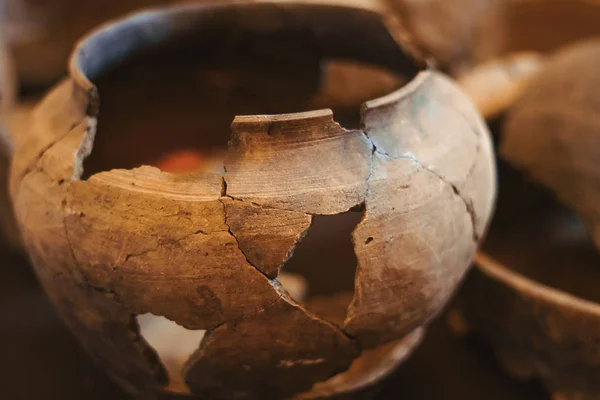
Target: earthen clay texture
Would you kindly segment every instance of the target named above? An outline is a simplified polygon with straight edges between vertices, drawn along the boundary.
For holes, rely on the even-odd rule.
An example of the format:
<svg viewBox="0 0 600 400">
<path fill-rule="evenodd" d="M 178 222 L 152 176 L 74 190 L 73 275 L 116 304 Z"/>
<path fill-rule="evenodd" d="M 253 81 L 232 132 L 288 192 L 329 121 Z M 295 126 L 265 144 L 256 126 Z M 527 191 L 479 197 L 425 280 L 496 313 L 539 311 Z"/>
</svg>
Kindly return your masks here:
<svg viewBox="0 0 600 400">
<path fill-rule="evenodd" d="M 495 196 L 494 164 L 489 135 L 480 115 L 450 79 L 434 71 L 421 71 L 407 86 L 362 107 L 362 129 L 346 129 L 338 124 L 330 110 L 278 115 L 239 116 L 233 121 L 223 176 L 212 172 L 184 175 L 169 174 L 151 166 L 103 171 L 82 179 L 86 159 L 93 151 L 97 124 L 102 125 L 102 107 L 94 80 L 134 52 L 158 46 L 169 38 L 203 33 L 202 29 L 236 26 L 244 36 L 253 31 L 284 34 L 290 25 L 312 35 L 322 51 L 344 56 L 361 49 L 363 56 L 373 62 L 412 65 L 388 35 L 376 13 L 340 6 L 257 3 L 242 5 L 195 6 L 147 13 L 104 27 L 82 43 L 72 59 L 71 76 L 53 89 L 33 113 L 30 128 L 22 133 L 12 166 L 11 193 L 26 246 L 44 287 L 60 314 L 88 352 L 129 390 L 143 397 L 160 389 L 168 379 L 156 355 L 140 335 L 134 316 L 147 313 L 163 316 L 188 329 L 208 331 L 195 354 L 188 361 L 184 373 L 191 392 L 204 398 L 285 398 L 319 389 L 318 383 L 330 380 L 379 348 L 380 360 L 402 360 L 394 343 L 404 338 L 415 347 L 420 330 L 441 310 L 464 275 L 488 223 Z M 276 278 L 316 216 L 340 214 L 363 209 L 364 217 L 351 236 L 358 263 L 353 299 L 344 322 L 319 318 L 289 296 Z M 340 37 L 347 46 L 337 46 Z"/>
</svg>

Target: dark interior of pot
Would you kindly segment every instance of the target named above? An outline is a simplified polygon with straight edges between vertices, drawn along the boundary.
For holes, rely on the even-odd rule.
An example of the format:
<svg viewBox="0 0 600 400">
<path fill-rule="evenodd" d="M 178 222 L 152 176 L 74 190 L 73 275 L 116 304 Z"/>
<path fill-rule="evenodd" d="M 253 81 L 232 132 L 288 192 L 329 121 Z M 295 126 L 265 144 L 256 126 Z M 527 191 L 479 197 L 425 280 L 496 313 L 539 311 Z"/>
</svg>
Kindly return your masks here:
<svg viewBox="0 0 600 400">
<path fill-rule="evenodd" d="M 552 194 L 540 188 L 509 167 L 505 165 L 500 174 L 500 196 L 498 204 L 498 213 L 491 225 L 491 230 L 483 247 L 483 251 L 507 268 L 548 286 L 561 290 L 587 300 L 600 303 L 600 291 L 597 286 L 600 281 L 600 257 L 580 220 L 570 211 L 559 204 Z M 521 198 L 525 200 L 526 207 L 514 208 Z M 527 198 L 537 200 L 527 202 Z"/>
<path fill-rule="evenodd" d="M 366 101 L 389 93 L 413 78 L 418 71 L 374 14 L 364 10 L 318 6 L 294 6 L 266 4 L 248 4 L 207 9 L 188 7 L 179 12 L 149 13 L 104 30 L 84 42 L 77 55 L 82 71 L 98 88 L 101 103 L 98 130 L 92 154 L 85 162 L 85 178 L 95 173 L 116 168 L 133 168 L 144 164 L 157 165 L 165 157 L 182 150 L 214 154 L 225 148 L 230 135 L 230 125 L 236 115 L 292 113 L 324 108 L 333 108 L 335 120 L 347 128 L 360 128 L 360 106 Z"/>
<path fill-rule="evenodd" d="M 535 0 L 531 1 L 499 1 L 497 7 L 491 10 L 484 19 L 478 35 L 479 41 L 476 52 L 479 59 L 486 59 L 518 51 L 529 51 L 550 52 L 568 43 L 595 36 L 600 35 L 600 3 L 588 0 Z"/>
</svg>

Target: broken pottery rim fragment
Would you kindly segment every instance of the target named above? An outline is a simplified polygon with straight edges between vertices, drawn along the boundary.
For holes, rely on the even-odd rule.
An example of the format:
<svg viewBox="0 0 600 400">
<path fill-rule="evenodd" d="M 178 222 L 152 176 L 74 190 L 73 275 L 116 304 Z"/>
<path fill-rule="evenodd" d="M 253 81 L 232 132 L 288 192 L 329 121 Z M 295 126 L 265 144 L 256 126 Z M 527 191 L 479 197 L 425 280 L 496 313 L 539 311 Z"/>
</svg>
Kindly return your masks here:
<svg viewBox="0 0 600 400">
<path fill-rule="evenodd" d="M 499 359 L 509 373 L 522 380 L 539 379 L 555 398 L 576 399 L 596 399 L 600 389 L 597 385 L 593 385 L 598 369 L 598 343 L 600 332 L 600 304 L 563 290 L 532 279 L 512 269 L 483 251 L 476 256 L 472 281 L 466 285 L 462 308 L 467 311 L 467 327 L 470 328 L 471 317 L 474 330 L 487 336 Z M 496 296 L 486 308 L 477 304 L 485 301 L 482 296 Z M 483 315 L 498 315 L 501 322 L 491 321 L 489 317 Z M 503 303 L 498 312 L 496 303 Z M 478 290 L 478 286 L 488 289 Z"/>
<path fill-rule="evenodd" d="M 560 306 L 580 310 L 600 318 L 600 304 L 577 296 L 568 292 L 553 287 L 534 280 L 518 272 L 512 270 L 496 260 L 492 257 L 484 252 L 479 252 L 475 258 L 475 263 L 479 269 L 489 277 L 521 291 L 528 291 L 531 295 L 548 302 L 555 303 Z"/>
<path fill-rule="evenodd" d="M 107 68 L 189 28 L 189 23 L 213 16 L 209 12 L 250 10 L 305 17 L 305 27 L 316 30 L 327 12 L 382 24 L 379 14 L 362 9 L 319 4 L 256 2 L 190 5 L 144 12 L 106 25 L 79 44 L 70 62 L 71 76 L 50 93 L 35 112 L 31 132 L 18 149 L 13 166 L 11 190 L 27 246 L 46 290 L 78 337 L 115 378 L 133 392 L 146 393 L 165 381 L 160 364 L 131 321 L 132 316 L 150 313 L 170 320 L 185 328 L 210 332 L 184 369 L 194 395 L 208 392 L 213 379 L 194 380 L 194 374 L 211 373 L 220 347 L 232 342 L 244 349 L 244 330 L 262 320 L 269 340 L 281 333 L 268 330 L 275 320 L 284 325 L 279 330 L 304 326 L 314 330 L 317 349 L 301 348 L 304 353 L 325 355 L 298 359 L 280 359 L 278 373 L 291 380 L 280 367 L 299 369 L 294 375 L 295 387 L 277 388 L 290 396 L 310 390 L 312 385 L 331 378 L 348 368 L 360 353 L 409 336 L 414 339 L 447 302 L 469 266 L 477 244 L 487 227 L 495 196 L 494 166 L 489 133 L 474 107 L 450 80 L 432 70 L 419 73 L 408 85 L 383 98 L 366 103 L 362 110 L 364 129 L 348 131 L 335 123 L 331 109 L 282 115 L 236 117 L 224 174 L 206 173 L 187 178 L 186 185 L 154 167 L 99 172 L 82 181 L 83 161 L 92 151 L 101 94 L 91 82 Z M 284 256 L 297 245 L 315 215 L 338 215 L 360 206 L 366 209 L 365 216 L 352 235 L 359 264 L 353 303 L 343 328 L 317 317 L 289 298 L 276 279 L 283 263 L 270 269 L 253 261 L 231 221 L 247 208 L 266 217 L 271 213 L 300 221 Z M 289 185 L 272 193 L 250 179 L 251 193 L 244 186 L 249 165 L 240 165 L 241 156 L 254 139 L 265 153 L 269 143 L 279 144 L 281 168 L 266 168 L 277 183 Z M 322 165 L 342 165 L 329 177 L 329 170 L 305 171 L 321 179 L 320 186 L 276 178 L 275 173 L 290 173 L 285 163 L 285 139 L 293 137 L 305 146 L 294 150 L 300 159 L 322 161 Z M 188 208 L 193 227 L 166 224 L 156 233 L 157 219 L 142 228 L 126 222 L 130 215 L 163 218 L 155 203 L 166 208 Z M 411 71 L 418 68 L 394 43 L 389 30 L 379 42 L 393 51 L 370 55 L 383 64 L 409 63 Z M 221 279 L 206 277 L 211 269 L 197 261 L 202 246 L 221 252 L 211 258 L 228 265 Z M 199 266 L 187 281 L 171 271 L 164 272 L 174 256 L 183 268 L 193 259 Z M 111 326 L 112 354 L 86 324 L 93 322 Z M 399 268 L 389 248 L 400 248 L 399 236 L 414 255 Z M 200 314 L 187 309 L 208 300 L 216 301 Z M 164 250 L 170 255 L 158 267 L 152 257 Z M 138 280 L 142 266 L 149 276 L 161 284 Z M 401 287 L 406 279 L 418 292 L 405 294 Z M 371 275 L 381 271 L 388 274 L 385 286 Z M 396 231 L 398 224 L 378 222 L 393 217 L 408 231 Z M 259 173 L 262 160 L 249 160 Z M 305 370 L 319 377 L 308 382 Z M 347 33 L 357 32 L 351 18 Z M 227 372 L 249 375 L 230 366 Z M 424 136 L 413 144 L 410 135 Z M 69 305 L 72 296 L 82 301 Z M 121 229 L 112 237 L 113 226 Z M 113 254 L 113 245 L 122 246 Z M 151 22 L 153 30 L 143 30 Z M 102 242 L 103 248 L 90 249 Z"/>
</svg>

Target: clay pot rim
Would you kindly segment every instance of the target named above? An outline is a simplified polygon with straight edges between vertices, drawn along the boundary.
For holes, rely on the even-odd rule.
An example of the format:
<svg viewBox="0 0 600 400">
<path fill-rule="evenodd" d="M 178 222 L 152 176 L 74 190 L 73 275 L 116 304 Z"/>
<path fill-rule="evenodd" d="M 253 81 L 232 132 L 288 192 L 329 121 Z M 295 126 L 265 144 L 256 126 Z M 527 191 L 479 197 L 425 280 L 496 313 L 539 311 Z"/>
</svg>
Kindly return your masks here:
<svg viewBox="0 0 600 400">
<path fill-rule="evenodd" d="M 435 71 L 421 51 L 415 48 L 409 35 L 399 27 L 396 18 L 385 13 L 382 5 L 374 2 L 359 6 L 354 0 L 340 0 L 336 3 L 330 3 L 320 0 L 295 0 L 282 3 L 275 0 L 259 0 L 248 2 L 234 0 L 230 2 L 217 2 L 182 4 L 152 7 L 130 13 L 122 17 L 112 20 L 100 25 L 79 40 L 76 44 L 70 56 L 68 67 L 69 74 L 76 86 L 89 96 L 92 107 L 88 112 L 91 117 L 97 117 L 98 113 L 97 107 L 99 94 L 96 86 L 85 71 L 82 63 L 89 43 L 113 30 L 125 27 L 130 24 L 139 25 L 147 25 L 151 23 L 153 27 L 166 22 L 191 13 L 198 15 L 208 11 L 235 9 L 247 7 L 273 7 L 295 9 L 336 10 L 363 13 L 369 17 L 378 19 L 394 41 L 406 59 L 412 66 L 415 71 L 408 82 L 400 88 L 382 97 L 365 102 L 361 107 L 361 116 L 368 109 L 384 106 L 389 103 L 399 100 L 413 92 L 420 85 Z M 287 114 L 255 115 L 236 116 L 235 123 L 238 119 L 242 122 L 252 118 L 266 121 L 290 121 L 322 117 L 328 115 L 333 115 L 332 109 L 321 109 Z"/>
<path fill-rule="evenodd" d="M 489 255 L 484 252 L 479 252 L 475 258 L 475 264 L 478 270 L 490 279 L 521 292 L 538 299 L 543 302 L 556 304 L 557 306 L 572 309 L 589 314 L 600 319 L 600 303 L 594 302 L 534 280 L 522 274 L 512 270 Z"/>
<path fill-rule="evenodd" d="M 286 114 L 258 115 L 237 115 L 231 123 L 231 136 L 240 127 L 248 127 L 252 129 L 275 122 L 293 126 L 297 122 L 319 126 L 324 130 L 336 125 L 345 132 L 364 132 L 368 128 L 365 119 L 368 113 L 399 103 L 442 76 L 412 49 L 409 36 L 397 35 L 401 30 L 394 25 L 398 21 L 392 16 L 390 21 L 379 7 L 360 7 L 352 0 L 332 4 L 319 0 L 298 0 L 282 2 L 271 0 L 258 0 L 251 2 L 242 1 L 180 4 L 151 8 L 134 12 L 99 26 L 79 41 L 71 55 L 69 67 L 73 98 L 84 110 L 88 117 L 88 133 L 84 142 L 73 149 L 77 154 L 73 177 L 82 180 L 84 159 L 93 152 L 93 145 L 100 108 L 100 92 L 89 75 L 100 75 L 108 68 L 117 66 L 121 60 L 131 57 L 132 53 L 151 48 L 182 33 L 186 35 L 196 27 L 201 32 L 203 28 L 202 16 L 215 11 L 226 12 L 230 10 L 241 13 L 264 9 L 268 12 L 281 10 L 291 14 L 318 11 L 325 13 L 344 13 L 357 19 L 358 23 L 372 23 L 375 28 L 373 32 L 383 39 L 381 50 L 393 50 L 381 56 L 369 54 L 364 44 L 353 44 L 350 50 L 344 49 L 352 57 L 383 66 L 388 62 L 398 68 L 397 72 L 405 71 L 410 78 L 406 84 L 385 96 L 365 102 L 360 108 L 361 129 L 346 129 L 338 124 L 331 108 Z M 147 186 L 154 188 L 152 175 L 166 182 L 172 182 L 174 175 L 143 163 L 139 168 L 98 171 L 85 178 L 98 177 L 111 186 L 123 186 L 117 171 L 139 172 L 139 182 L 137 190 Z M 93 53 L 88 47 L 99 45 L 93 41 L 113 40 L 111 36 L 128 37 L 131 42 L 122 46 L 120 53 L 108 54 L 101 52 L 96 64 L 83 65 L 88 56 Z M 201 179 L 211 187 L 207 193 L 206 188 L 201 190 L 202 195 L 214 196 L 214 182 L 217 177 L 221 182 L 221 174 L 206 172 Z M 321 37 L 327 38 L 331 34 L 325 30 Z M 129 30 L 129 34 L 123 34 L 123 30 Z M 143 30 L 150 25 L 152 30 Z M 315 23 L 317 31 L 321 25 Z M 345 55 L 336 54 L 343 59 Z M 91 74 L 89 69 L 96 69 Z"/>
<path fill-rule="evenodd" d="M 340 3 L 329 4 L 320 0 L 297 0 L 282 2 L 271 0 L 257 0 L 252 2 L 236 1 L 224 3 L 192 3 L 150 8 L 134 12 L 99 26 L 79 41 L 72 53 L 69 66 L 70 75 L 45 97 L 41 107 L 54 97 L 66 96 L 68 107 L 87 120 L 72 120 L 78 130 L 84 129 L 82 137 L 64 144 L 60 156 L 66 164 L 59 167 L 55 164 L 45 166 L 47 170 L 62 175 L 64 167 L 69 171 L 68 180 L 99 179 L 105 184 L 130 191 L 154 191 L 159 187 L 164 191 L 165 185 L 176 183 L 178 176 L 143 163 L 137 168 L 112 168 L 91 173 L 84 177 L 84 160 L 93 153 L 100 108 L 100 95 L 98 89 L 88 75 L 89 68 L 99 76 L 109 68 L 118 66 L 119 62 L 142 50 L 155 47 L 178 34 L 187 34 L 195 28 L 202 32 L 203 15 L 215 10 L 234 11 L 238 16 L 248 7 L 249 12 L 264 9 L 268 12 L 282 12 L 284 17 L 299 11 L 301 17 L 313 16 L 315 10 L 327 19 L 318 20 L 313 27 L 317 35 L 314 39 L 329 38 L 328 23 L 336 12 L 345 12 L 342 17 L 355 18 L 353 35 L 364 37 L 364 23 L 372 23 L 378 49 L 391 50 L 391 54 L 380 55 L 381 51 L 372 51 L 372 42 L 363 41 L 329 55 L 333 58 L 355 57 L 374 64 L 388 65 L 390 69 L 409 72 L 412 78 L 402 87 L 382 97 L 365 102 L 360 109 L 362 125 L 359 129 L 346 129 L 336 122 L 331 108 L 286 114 L 236 116 L 231 125 L 231 138 L 239 133 L 239 128 L 261 129 L 273 122 L 294 130 L 298 122 L 325 130 L 335 129 L 341 134 L 363 134 L 371 147 L 375 145 L 366 132 L 372 123 L 365 121 L 375 113 L 393 107 L 421 91 L 429 91 L 431 87 L 441 88 L 454 81 L 440 73 L 423 59 L 415 59 L 414 55 L 401 45 L 406 37 L 398 39 L 396 27 L 387 22 L 380 9 L 357 6 L 353 0 L 339 0 Z M 181 199 L 214 198 L 228 194 L 223 174 L 214 172 L 194 174 L 195 189 L 184 188 L 179 192 L 170 194 Z M 105 40 L 92 45 L 111 49 L 107 41 L 117 42 L 115 36 L 128 38 L 129 42 L 121 45 L 111 54 L 88 48 L 91 40 Z M 36 158 L 24 162 L 14 175 L 23 177 L 33 165 L 27 165 Z M 339 34 L 323 44 L 322 50 L 327 51 L 339 42 Z M 478 115 L 473 117 L 477 132 L 484 127 L 483 121 Z M 311 215 L 330 214 L 334 211 L 306 211 Z M 136 181 L 136 187 L 123 183 L 133 177 Z M 11 191 L 16 193 L 16 178 L 11 183 Z M 91 59 L 90 54 L 100 54 L 99 59 Z M 90 64 L 83 68 L 86 57 Z M 78 133 L 72 131 L 73 139 Z M 352 201 L 352 207 L 358 206 Z"/>
</svg>

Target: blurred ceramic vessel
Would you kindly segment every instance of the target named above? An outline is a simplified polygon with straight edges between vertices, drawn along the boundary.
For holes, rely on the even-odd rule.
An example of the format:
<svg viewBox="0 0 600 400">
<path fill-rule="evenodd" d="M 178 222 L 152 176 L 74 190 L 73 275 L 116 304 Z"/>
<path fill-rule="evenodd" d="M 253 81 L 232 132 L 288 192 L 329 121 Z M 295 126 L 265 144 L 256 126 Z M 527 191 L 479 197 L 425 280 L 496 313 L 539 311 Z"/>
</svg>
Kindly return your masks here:
<svg viewBox="0 0 600 400">
<path fill-rule="evenodd" d="M 250 2 L 246 3 L 205 3 L 144 12 L 106 25 L 81 41 L 71 59 L 70 76 L 54 88 L 33 112 L 28 129 L 21 132 L 11 170 L 11 194 L 26 247 L 46 291 L 62 317 L 89 353 L 127 390 L 143 398 L 167 390 L 209 398 L 316 398 L 357 392 L 381 380 L 412 351 L 425 328 L 447 302 L 467 270 L 490 217 L 495 195 L 494 163 L 489 134 L 479 113 L 450 79 L 437 72 L 422 69 L 422 60 L 408 58 L 377 12 L 344 4 Z M 339 292 L 321 298 L 293 299 L 278 280 L 281 270 L 294 263 L 294 251 L 318 220 L 349 213 L 360 213 L 351 235 L 356 265 L 341 266 L 356 272 L 349 297 Z M 410 83 L 361 107 L 361 128 L 343 129 L 330 110 L 307 111 L 324 100 L 318 96 L 324 59 L 352 60 L 379 66 L 409 79 Z M 229 139 L 222 170 L 176 175 L 145 165 L 176 147 L 217 148 Z M 192 350 L 173 369 L 165 351 L 151 348 L 139 326 L 140 317 L 156 318 L 196 334 Z M 315 281 L 336 273 L 329 264 L 323 264 Z"/>
</svg>

